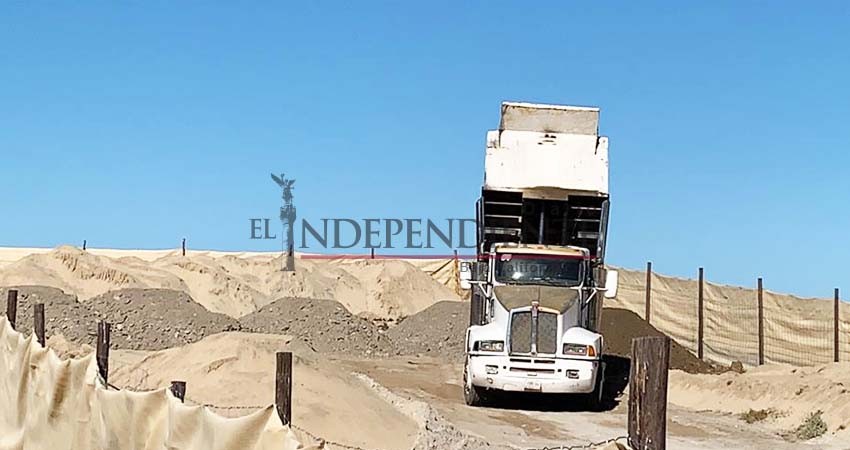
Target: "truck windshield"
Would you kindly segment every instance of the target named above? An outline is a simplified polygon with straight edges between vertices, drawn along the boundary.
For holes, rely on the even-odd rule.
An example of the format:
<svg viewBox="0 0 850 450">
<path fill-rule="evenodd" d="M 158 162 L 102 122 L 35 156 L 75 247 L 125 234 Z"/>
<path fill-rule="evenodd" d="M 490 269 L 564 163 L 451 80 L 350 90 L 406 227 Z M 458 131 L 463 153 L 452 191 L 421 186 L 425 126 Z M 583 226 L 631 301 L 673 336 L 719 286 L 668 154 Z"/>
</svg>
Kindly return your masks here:
<svg viewBox="0 0 850 450">
<path fill-rule="evenodd" d="M 582 276 L 582 260 L 561 255 L 544 255 L 522 254 L 498 253 L 495 265 L 495 278 L 497 282 L 508 284 L 550 285 L 559 286 L 577 286 L 581 284 Z"/>
</svg>

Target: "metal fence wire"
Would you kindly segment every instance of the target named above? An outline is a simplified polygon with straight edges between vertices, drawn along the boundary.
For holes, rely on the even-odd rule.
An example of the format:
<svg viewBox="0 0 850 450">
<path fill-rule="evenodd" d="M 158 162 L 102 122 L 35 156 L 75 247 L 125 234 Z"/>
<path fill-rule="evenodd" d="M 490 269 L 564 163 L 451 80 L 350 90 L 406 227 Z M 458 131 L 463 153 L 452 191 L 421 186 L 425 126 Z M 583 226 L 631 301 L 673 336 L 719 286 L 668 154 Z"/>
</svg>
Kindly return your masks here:
<svg viewBox="0 0 850 450">
<path fill-rule="evenodd" d="M 709 359 L 728 364 L 734 361 L 740 361 L 746 365 L 757 365 L 759 361 L 758 303 L 755 295 L 751 296 L 747 295 L 748 291 L 742 288 L 730 289 L 705 282 L 704 291 L 704 353 Z"/>
<path fill-rule="evenodd" d="M 616 437 L 596 442 L 590 442 L 585 444 L 563 445 L 549 446 L 530 448 L 525 450 L 578 450 L 593 449 L 614 442 L 625 441 L 629 438 L 626 435 Z M 356 450 L 381 450 L 383 449 L 366 448 L 344 444 L 323 438 L 303 428 L 293 424 L 289 424 L 292 428 L 323 444 L 327 449 Z M 184 402 L 198 406 L 202 406 L 213 409 L 225 411 L 241 410 L 254 411 L 266 408 L 269 406 L 227 405 L 217 405 L 196 401 L 186 396 Z M 116 390 L 121 388 L 114 387 Z"/>
<path fill-rule="evenodd" d="M 716 284 L 705 281 L 703 285 L 703 344 L 704 359 L 726 365 L 738 361 L 750 367 L 762 363 L 781 363 L 801 366 L 832 363 L 836 356 L 836 329 L 837 333 L 837 356 L 840 361 L 850 361 L 850 303 L 839 301 L 836 316 L 835 298 L 823 299 L 809 299 L 775 293 L 763 288 L 760 303 L 758 282 L 751 288 L 735 287 Z M 650 309 L 650 324 L 697 355 L 699 347 L 699 281 L 692 279 L 680 279 L 650 273 L 649 295 L 647 295 L 646 273 L 623 271 L 621 275 L 622 286 L 616 302 L 645 318 L 648 298 Z"/>
<path fill-rule="evenodd" d="M 619 437 L 611 438 L 606 440 L 584 444 L 576 445 L 549 446 L 530 448 L 526 450 L 581 450 L 594 449 L 614 442 L 625 441 L 629 438 L 626 436 L 617 436 Z"/>
</svg>

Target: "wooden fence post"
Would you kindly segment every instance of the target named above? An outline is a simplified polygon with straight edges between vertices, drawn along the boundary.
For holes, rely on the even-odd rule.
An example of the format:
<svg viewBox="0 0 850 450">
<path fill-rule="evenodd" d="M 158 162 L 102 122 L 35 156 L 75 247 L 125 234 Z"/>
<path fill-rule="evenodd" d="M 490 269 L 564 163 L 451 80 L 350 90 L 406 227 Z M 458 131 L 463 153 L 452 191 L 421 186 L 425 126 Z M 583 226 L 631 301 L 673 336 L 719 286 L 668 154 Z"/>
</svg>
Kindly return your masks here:
<svg viewBox="0 0 850 450">
<path fill-rule="evenodd" d="M 39 303 L 34 305 L 34 311 L 33 315 L 34 323 L 34 332 L 36 336 L 37 340 L 42 347 L 46 347 L 45 328 L 45 309 L 43 303 Z"/>
<path fill-rule="evenodd" d="M 292 352 L 278 352 L 276 355 L 276 382 L 275 403 L 278 414 L 282 424 L 291 426 L 292 412 Z"/>
<path fill-rule="evenodd" d="M 698 306 L 698 358 L 703 361 L 704 357 L 704 268 L 700 266 L 699 271 Z"/>
<path fill-rule="evenodd" d="M 98 367 L 99 373 L 103 380 L 104 384 L 108 385 L 108 373 L 109 365 L 108 361 L 109 357 L 110 343 L 111 325 L 104 321 L 98 322 L 96 349 L 96 360 Z"/>
<path fill-rule="evenodd" d="M 666 450 L 666 429 L 667 391 L 670 347 L 670 339 L 664 336 L 636 338 L 632 340 L 628 414 L 628 444 L 634 450 Z"/>
<path fill-rule="evenodd" d="M 17 303 L 18 299 L 18 291 L 14 289 L 9 289 L 7 296 L 7 301 L 6 312 L 7 318 L 12 328 L 15 329 L 16 327 Z"/>
<path fill-rule="evenodd" d="M 760 276 L 758 279 L 757 295 L 758 303 L 758 365 L 764 365 L 764 358 L 765 354 L 764 347 L 764 320 L 763 297 L 763 280 Z"/>
<path fill-rule="evenodd" d="M 645 319 L 647 323 L 650 323 L 651 309 L 651 288 L 652 266 L 652 262 L 647 262 L 646 277 L 646 289 L 645 312 Z"/>
<path fill-rule="evenodd" d="M 839 310 L 840 299 L 840 295 L 839 288 L 835 288 L 834 291 L 834 362 L 840 362 L 840 345 L 839 340 L 840 334 L 839 330 L 840 326 Z"/>
<path fill-rule="evenodd" d="M 170 390 L 172 394 L 182 402 L 184 402 L 186 389 L 186 381 L 172 381 L 170 386 Z"/>
</svg>

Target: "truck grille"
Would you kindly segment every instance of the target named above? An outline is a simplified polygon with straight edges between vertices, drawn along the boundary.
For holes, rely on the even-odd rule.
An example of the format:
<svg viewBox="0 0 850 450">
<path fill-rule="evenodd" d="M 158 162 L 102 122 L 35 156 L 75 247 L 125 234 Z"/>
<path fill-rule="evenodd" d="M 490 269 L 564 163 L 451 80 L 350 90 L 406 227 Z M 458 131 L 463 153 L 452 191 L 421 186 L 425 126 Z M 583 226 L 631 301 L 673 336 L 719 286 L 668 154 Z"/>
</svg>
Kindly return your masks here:
<svg viewBox="0 0 850 450">
<path fill-rule="evenodd" d="M 515 312 L 512 317 L 510 331 L 510 353 L 531 353 L 531 312 Z"/>
<path fill-rule="evenodd" d="M 557 315 L 552 313 L 539 313 L 538 315 L 537 352 L 543 354 L 554 354 L 557 350 L 557 332 L 558 328 L 557 321 Z"/>
<path fill-rule="evenodd" d="M 514 353 L 527 354 L 532 352 L 532 323 L 530 311 L 513 312 L 510 328 L 510 352 Z M 557 350 L 557 315 L 553 313 L 543 312 L 538 312 L 537 337 L 537 352 L 543 354 L 555 354 Z"/>
</svg>

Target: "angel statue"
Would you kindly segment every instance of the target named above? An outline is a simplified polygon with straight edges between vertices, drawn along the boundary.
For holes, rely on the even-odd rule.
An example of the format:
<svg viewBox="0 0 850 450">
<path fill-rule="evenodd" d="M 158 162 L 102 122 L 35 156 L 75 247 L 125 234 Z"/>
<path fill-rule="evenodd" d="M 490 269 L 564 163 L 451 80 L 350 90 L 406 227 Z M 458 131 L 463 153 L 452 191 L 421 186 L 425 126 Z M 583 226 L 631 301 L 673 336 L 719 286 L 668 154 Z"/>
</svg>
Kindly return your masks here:
<svg viewBox="0 0 850 450">
<path fill-rule="evenodd" d="M 282 191 L 283 206 L 280 209 L 280 219 L 284 228 L 286 229 L 285 240 L 283 248 L 286 255 L 283 270 L 290 271 L 294 271 L 294 253 L 293 248 L 294 244 L 293 229 L 295 225 L 296 213 L 296 209 L 293 204 L 293 192 L 295 179 L 290 180 L 285 178 L 283 174 L 277 175 L 271 174 L 272 179 L 281 187 Z"/>
</svg>

